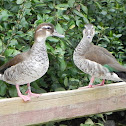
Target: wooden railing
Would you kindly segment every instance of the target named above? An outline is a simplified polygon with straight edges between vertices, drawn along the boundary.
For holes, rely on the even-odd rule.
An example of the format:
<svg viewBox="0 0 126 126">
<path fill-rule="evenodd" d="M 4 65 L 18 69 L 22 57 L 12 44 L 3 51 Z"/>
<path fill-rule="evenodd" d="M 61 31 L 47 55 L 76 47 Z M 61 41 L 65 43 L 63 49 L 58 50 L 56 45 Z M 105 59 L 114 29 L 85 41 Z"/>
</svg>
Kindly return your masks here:
<svg viewBox="0 0 126 126">
<path fill-rule="evenodd" d="M 51 121 L 62 120 L 68 119 L 85 116 L 99 113 L 103 113 L 111 111 L 117 111 L 122 109 L 126 109 L 126 85 L 125 81 L 120 83 L 109 84 L 104 86 L 99 87 L 73 90 L 65 91 L 54 92 L 42 94 L 39 98 L 35 98 L 33 97 L 31 101 L 27 102 L 22 102 L 24 101 L 20 98 L 16 97 L 17 98 L 10 98 L 0 99 L 0 126 L 22 126 L 35 124 L 44 123 Z"/>
</svg>

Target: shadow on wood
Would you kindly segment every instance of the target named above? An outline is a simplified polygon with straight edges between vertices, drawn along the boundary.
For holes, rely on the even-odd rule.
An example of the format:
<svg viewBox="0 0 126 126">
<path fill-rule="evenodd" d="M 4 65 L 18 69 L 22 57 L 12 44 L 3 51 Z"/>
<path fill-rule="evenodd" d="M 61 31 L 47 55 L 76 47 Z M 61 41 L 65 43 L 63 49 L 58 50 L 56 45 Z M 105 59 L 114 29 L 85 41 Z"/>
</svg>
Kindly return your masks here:
<svg viewBox="0 0 126 126">
<path fill-rule="evenodd" d="M 89 88 L 77 90 L 65 91 L 54 92 L 42 94 L 39 98 L 32 98 L 32 100 L 28 102 L 23 102 L 21 98 L 12 98 L 0 99 L 0 126 L 16 126 L 29 125 L 43 123 L 50 122 L 48 121 L 62 120 L 79 117 L 94 114 L 112 111 L 118 111 L 116 110 L 126 109 L 126 85 L 125 81 L 120 83 L 116 83 L 94 88 Z"/>
</svg>

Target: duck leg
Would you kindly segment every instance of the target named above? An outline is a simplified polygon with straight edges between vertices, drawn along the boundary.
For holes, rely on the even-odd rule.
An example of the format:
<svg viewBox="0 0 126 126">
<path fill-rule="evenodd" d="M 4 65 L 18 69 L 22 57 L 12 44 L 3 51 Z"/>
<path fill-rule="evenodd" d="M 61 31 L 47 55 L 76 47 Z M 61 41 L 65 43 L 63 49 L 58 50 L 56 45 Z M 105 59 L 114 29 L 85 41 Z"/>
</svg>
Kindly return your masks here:
<svg viewBox="0 0 126 126">
<path fill-rule="evenodd" d="M 80 87 L 79 89 L 87 88 L 91 88 L 99 86 L 103 86 L 105 82 L 104 78 L 101 83 L 96 85 L 93 85 L 94 79 L 96 79 L 92 76 L 88 86 Z"/>
<path fill-rule="evenodd" d="M 22 95 L 22 93 L 20 91 L 19 85 L 16 85 L 17 92 L 19 97 L 20 97 L 25 101 L 30 101 L 31 100 L 29 96 Z"/>
<path fill-rule="evenodd" d="M 94 87 L 93 83 L 95 78 L 92 76 L 88 86 L 80 87 L 77 89 L 89 88 L 90 88 Z"/>
<path fill-rule="evenodd" d="M 105 79 L 103 79 L 101 83 L 96 85 L 93 86 L 103 86 L 105 82 Z"/>
<path fill-rule="evenodd" d="M 88 86 L 85 87 L 90 88 L 92 88 L 93 87 L 93 83 L 95 78 L 92 76 Z"/>
<path fill-rule="evenodd" d="M 28 86 L 28 90 L 26 92 L 30 97 L 33 96 L 39 97 L 40 95 L 41 94 L 32 93 L 31 90 L 30 83 L 28 83 L 27 86 Z"/>
</svg>

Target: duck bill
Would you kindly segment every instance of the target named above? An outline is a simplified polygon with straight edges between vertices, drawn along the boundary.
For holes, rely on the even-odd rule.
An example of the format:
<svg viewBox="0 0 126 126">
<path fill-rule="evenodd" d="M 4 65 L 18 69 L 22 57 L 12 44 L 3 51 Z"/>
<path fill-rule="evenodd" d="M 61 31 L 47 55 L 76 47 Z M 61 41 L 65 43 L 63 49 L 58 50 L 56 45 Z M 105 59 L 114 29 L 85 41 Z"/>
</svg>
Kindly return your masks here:
<svg viewBox="0 0 126 126">
<path fill-rule="evenodd" d="M 87 35 L 87 38 L 90 39 L 92 37 L 89 35 Z"/>
<path fill-rule="evenodd" d="M 64 38 L 65 36 L 59 33 L 55 30 L 54 31 L 52 34 L 54 36 L 61 37 L 59 38 Z"/>
</svg>

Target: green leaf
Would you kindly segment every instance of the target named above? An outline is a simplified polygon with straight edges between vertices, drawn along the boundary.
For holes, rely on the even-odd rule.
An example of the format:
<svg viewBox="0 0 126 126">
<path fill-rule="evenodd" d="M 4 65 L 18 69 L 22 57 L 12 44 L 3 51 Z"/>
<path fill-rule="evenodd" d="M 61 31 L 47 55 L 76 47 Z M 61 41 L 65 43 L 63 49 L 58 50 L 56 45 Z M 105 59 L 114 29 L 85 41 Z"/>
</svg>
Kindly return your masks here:
<svg viewBox="0 0 126 126">
<path fill-rule="evenodd" d="M 4 54 L 6 57 L 11 56 L 14 51 L 14 49 L 7 49 L 4 53 Z"/>
<path fill-rule="evenodd" d="M 58 22 L 56 26 L 56 31 L 61 34 L 65 33 L 64 32 L 64 30 Z"/>
<path fill-rule="evenodd" d="M 89 20 L 87 19 L 87 15 L 85 15 L 84 14 L 83 19 L 85 23 L 89 23 Z"/>
<path fill-rule="evenodd" d="M 17 91 L 15 86 L 14 85 L 10 85 L 12 86 L 9 88 L 9 93 L 11 97 L 16 97 L 17 95 Z"/>
<path fill-rule="evenodd" d="M 86 15 L 88 12 L 88 11 L 87 7 L 82 4 L 81 5 L 82 10 L 85 12 Z"/>
<path fill-rule="evenodd" d="M 59 42 L 59 39 L 57 38 L 52 37 L 48 37 L 47 40 L 49 40 L 51 42 Z"/>
<path fill-rule="evenodd" d="M 60 63 L 60 70 L 63 71 L 65 70 L 67 65 L 66 64 L 66 63 L 63 58 L 58 60 L 61 62 Z"/>
<path fill-rule="evenodd" d="M 105 120 L 103 114 L 97 114 L 96 116 L 100 118 L 105 122 Z"/>
<path fill-rule="evenodd" d="M 16 39 L 12 39 L 9 45 L 12 47 L 17 45 L 18 43 Z"/>
<path fill-rule="evenodd" d="M 32 15 L 31 10 L 32 9 L 25 9 L 24 14 L 23 12 L 23 16 L 28 15 Z"/>
<path fill-rule="evenodd" d="M 71 7 L 73 7 L 75 2 L 75 0 L 68 0 L 68 5 Z"/>
<path fill-rule="evenodd" d="M 8 19 L 9 15 L 7 10 L 2 10 L 0 13 L 0 20 L 5 21 Z"/>
<path fill-rule="evenodd" d="M 64 91 L 66 90 L 62 87 L 58 87 L 60 88 L 56 88 L 55 91 Z"/>
<path fill-rule="evenodd" d="M 5 83 L 2 81 L 0 81 L 0 95 L 3 96 L 6 94 L 7 87 Z"/>
<path fill-rule="evenodd" d="M 92 125 L 89 124 L 84 124 L 82 123 L 80 124 L 80 126 L 92 126 Z M 93 126 L 95 126 L 93 125 Z"/>
<path fill-rule="evenodd" d="M 25 2 L 24 6 L 26 7 L 24 8 L 30 8 L 32 6 L 30 1 L 26 1 L 28 2 Z M 23 1 L 24 0 L 22 0 L 22 1 Z"/>
<path fill-rule="evenodd" d="M 102 7 L 99 3 L 94 1 L 99 9 L 102 9 Z"/>
<path fill-rule="evenodd" d="M 61 40 L 60 43 L 60 45 L 61 47 L 64 52 L 66 48 L 65 43 L 65 42 Z M 64 54 L 66 52 L 62 53 Z"/>
<path fill-rule="evenodd" d="M 104 15 L 108 14 L 107 13 L 106 11 L 102 10 L 101 14 Z"/>
<path fill-rule="evenodd" d="M 115 12 L 116 10 L 111 8 L 109 11 L 111 12 Z"/>
<path fill-rule="evenodd" d="M 49 43 L 46 43 L 46 48 L 50 50 L 51 50 L 52 53 L 54 53 L 54 48 L 52 46 L 51 47 Z"/>
<path fill-rule="evenodd" d="M 23 28 L 24 27 L 27 28 L 28 27 L 28 23 L 25 18 L 24 16 L 21 20 L 21 24 Z"/>
<path fill-rule="evenodd" d="M 85 121 L 85 125 L 86 124 L 94 125 L 93 121 L 89 118 Z"/>
<path fill-rule="evenodd" d="M 102 38 L 108 42 L 110 42 L 109 38 L 108 37 L 104 35 L 104 38 Z"/>
<path fill-rule="evenodd" d="M 64 84 L 67 88 L 68 84 L 68 78 L 66 76 L 64 80 Z"/>
<path fill-rule="evenodd" d="M 69 125 L 61 124 L 58 126 L 67 126 Z"/>
<path fill-rule="evenodd" d="M 100 84 L 101 83 L 101 79 L 97 78 L 95 78 L 95 80 L 94 84 L 98 84 L 99 83 Z M 91 78 L 90 77 L 90 79 L 91 79 Z"/>
<path fill-rule="evenodd" d="M 33 30 L 31 30 L 27 32 L 27 35 L 31 37 L 33 37 L 34 36 L 33 31 Z"/>
<path fill-rule="evenodd" d="M 51 12 L 51 10 L 43 9 L 42 11 L 47 14 Z"/>
<path fill-rule="evenodd" d="M 38 3 L 40 4 L 36 4 L 35 7 L 39 7 L 37 6 L 42 7 L 46 6 L 46 4 L 42 3 Z"/>
<path fill-rule="evenodd" d="M 76 24 L 79 28 L 80 23 L 81 25 L 82 20 L 80 20 L 76 19 Z"/>
<path fill-rule="evenodd" d="M 6 57 L 10 56 L 14 56 L 20 53 L 21 52 L 15 49 L 7 49 L 4 53 L 4 54 Z"/>
<path fill-rule="evenodd" d="M 75 26 L 75 22 L 73 21 L 71 21 L 69 25 L 69 29 L 73 29 Z"/>
<path fill-rule="evenodd" d="M 22 86 L 20 86 L 20 91 L 23 93 L 21 94 L 26 94 L 27 88 L 28 88 L 26 84 Z"/>
<path fill-rule="evenodd" d="M 73 12 L 77 15 L 81 17 L 84 17 L 84 15 L 80 12 L 76 10 L 73 10 Z"/>
<path fill-rule="evenodd" d="M 88 125 L 81 123 L 80 126 L 88 126 Z"/>
<path fill-rule="evenodd" d="M 23 0 L 17 0 L 16 2 L 17 4 L 21 4 L 25 1 Z"/>
<path fill-rule="evenodd" d="M 46 93 L 47 91 L 39 87 L 38 84 L 40 82 L 36 81 L 32 83 L 31 86 L 32 91 L 36 93 Z"/>
<path fill-rule="evenodd" d="M 119 38 L 123 35 L 121 34 L 113 34 L 114 37 Z"/>
<path fill-rule="evenodd" d="M 63 71 L 66 69 L 67 65 L 63 57 L 58 57 L 60 64 L 60 70 Z"/>
<path fill-rule="evenodd" d="M 55 6 L 56 9 L 61 10 L 68 10 L 66 9 L 70 6 L 67 4 L 59 4 Z"/>
<path fill-rule="evenodd" d="M 12 56 L 17 56 L 15 55 L 20 54 L 20 51 L 16 50 L 14 50 L 12 54 Z"/>
<path fill-rule="evenodd" d="M 69 16 L 65 15 L 63 15 L 64 19 L 68 20 L 69 21 L 70 20 Z"/>
<path fill-rule="evenodd" d="M 62 59 L 63 58 L 65 53 L 64 49 L 63 49 L 60 47 L 58 45 L 54 51 L 54 54 L 59 54 L 59 60 L 61 58 Z"/>
<path fill-rule="evenodd" d="M 69 78 L 70 81 L 74 81 L 79 82 L 79 80 L 74 78 Z"/>
</svg>

